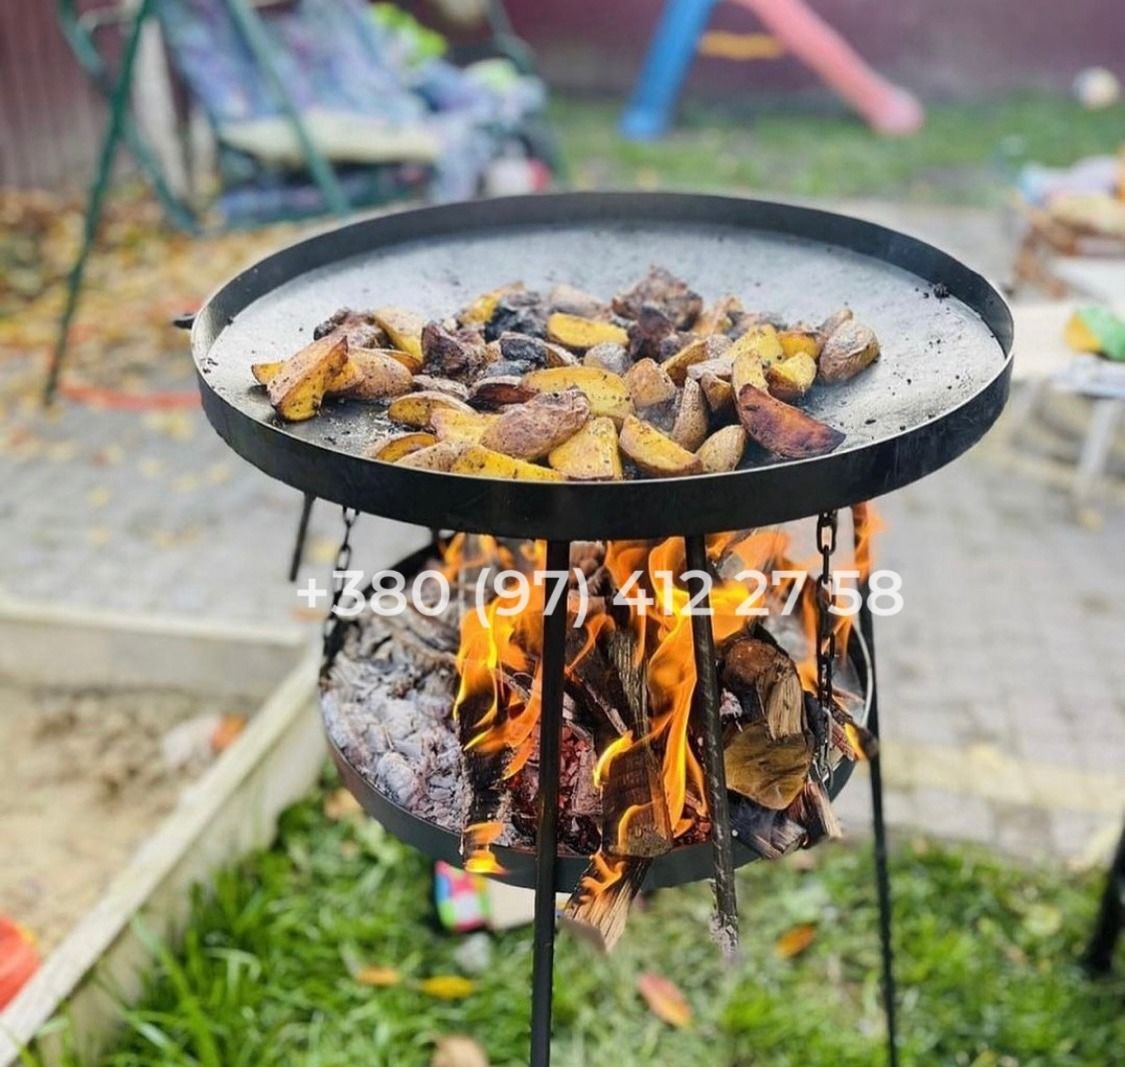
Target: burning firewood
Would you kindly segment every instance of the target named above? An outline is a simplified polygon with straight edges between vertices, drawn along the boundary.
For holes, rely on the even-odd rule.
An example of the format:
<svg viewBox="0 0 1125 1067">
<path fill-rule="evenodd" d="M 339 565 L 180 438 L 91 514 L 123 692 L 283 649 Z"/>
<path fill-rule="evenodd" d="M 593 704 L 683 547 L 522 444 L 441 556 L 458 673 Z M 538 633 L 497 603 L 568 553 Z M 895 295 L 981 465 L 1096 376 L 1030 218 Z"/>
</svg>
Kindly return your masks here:
<svg viewBox="0 0 1125 1067">
<path fill-rule="evenodd" d="M 617 944 L 624 931 L 631 905 L 642 886 L 651 865 L 651 859 L 632 857 L 618 857 L 599 852 L 592 857 L 590 864 L 561 916 L 563 926 L 607 953 Z"/>
</svg>

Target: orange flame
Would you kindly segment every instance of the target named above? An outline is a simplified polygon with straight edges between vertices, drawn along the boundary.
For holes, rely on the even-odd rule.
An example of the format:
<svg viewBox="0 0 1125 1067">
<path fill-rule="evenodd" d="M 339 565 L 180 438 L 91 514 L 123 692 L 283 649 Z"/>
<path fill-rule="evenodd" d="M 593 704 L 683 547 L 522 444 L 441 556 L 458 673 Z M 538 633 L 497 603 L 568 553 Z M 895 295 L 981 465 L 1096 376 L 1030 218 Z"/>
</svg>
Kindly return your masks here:
<svg viewBox="0 0 1125 1067">
<path fill-rule="evenodd" d="M 595 786 L 604 787 L 616 758 L 638 743 L 648 743 L 660 760 L 661 782 L 674 838 L 682 835 L 708 814 L 702 768 L 692 748 L 690 725 L 696 678 L 691 615 L 704 605 L 693 598 L 683 578 L 685 563 L 683 539 L 671 538 L 659 542 L 621 541 L 607 544 L 604 563 L 627 610 L 637 663 L 646 663 L 650 718 L 647 735 L 627 732 L 603 749 L 593 771 Z M 466 750 L 490 756 L 506 753 L 502 776 L 511 777 L 524 766 L 534 749 L 541 701 L 541 628 L 545 586 L 530 579 L 525 591 L 495 594 L 480 613 L 475 606 L 463 609 L 457 665 L 460 681 L 454 711 L 472 727 Z M 710 625 L 717 644 L 753 624 L 757 615 L 779 610 L 792 595 L 797 576 L 775 576 L 777 570 L 809 575 L 794 603 L 808 651 L 797 659 L 802 686 L 816 692 L 818 556 L 800 564 L 787 556 L 791 539 L 785 531 L 770 529 L 714 535 L 707 540 L 708 557 L 719 576 L 710 584 Z M 450 580 L 471 578 L 471 569 L 486 566 L 530 573 L 545 568 L 545 544 L 524 542 L 514 547 L 493 537 L 456 535 L 446 548 L 444 572 Z M 488 872 L 499 867 L 490 851 L 501 830 L 497 823 L 479 823 L 466 830 L 469 869 Z M 882 526 L 870 505 L 856 507 L 856 568 L 864 581 L 871 572 L 871 536 Z M 595 645 L 603 630 L 616 626 L 613 615 L 593 612 L 586 620 L 578 649 L 571 652 L 568 671 L 573 671 Z M 585 879 L 584 890 L 603 891 L 623 876 L 623 863 L 599 854 L 593 860 L 598 877 Z M 842 614 L 832 617 L 839 653 L 846 647 L 852 616 Z M 619 842 L 624 839 L 628 821 L 643 809 L 629 809 L 618 823 Z M 766 584 L 746 577 L 747 571 L 763 573 Z"/>
</svg>

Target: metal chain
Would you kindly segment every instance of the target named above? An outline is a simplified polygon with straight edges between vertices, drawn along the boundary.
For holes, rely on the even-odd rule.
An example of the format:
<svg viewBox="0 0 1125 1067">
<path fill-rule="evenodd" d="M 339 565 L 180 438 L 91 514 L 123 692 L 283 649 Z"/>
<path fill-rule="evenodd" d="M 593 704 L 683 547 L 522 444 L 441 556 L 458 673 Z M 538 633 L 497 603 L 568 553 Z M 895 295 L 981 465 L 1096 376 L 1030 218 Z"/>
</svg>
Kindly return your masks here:
<svg viewBox="0 0 1125 1067">
<path fill-rule="evenodd" d="M 817 521 L 817 546 L 821 556 L 821 571 L 817 578 L 816 592 L 818 613 L 817 668 L 817 697 L 822 716 L 823 734 L 816 757 L 816 772 L 826 787 L 830 784 L 831 776 L 830 757 L 833 693 L 833 670 L 836 657 L 836 636 L 833 616 L 830 610 L 834 603 L 831 559 L 837 545 L 837 511 L 821 513 Z"/>
<path fill-rule="evenodd" d="M 359 513 L 355 508 L 343 507 L 342 512 L 344 534 L 336 556 L 333 572 L 333 589 L 332 598 L 322 628 L 323 639 L 326 651 L 337 621 L 336 612 L 345 584 L 344 572 L 349 571 L 352 553 L 351 538 L 352 530 L 358 518 Z"/>
</svg>

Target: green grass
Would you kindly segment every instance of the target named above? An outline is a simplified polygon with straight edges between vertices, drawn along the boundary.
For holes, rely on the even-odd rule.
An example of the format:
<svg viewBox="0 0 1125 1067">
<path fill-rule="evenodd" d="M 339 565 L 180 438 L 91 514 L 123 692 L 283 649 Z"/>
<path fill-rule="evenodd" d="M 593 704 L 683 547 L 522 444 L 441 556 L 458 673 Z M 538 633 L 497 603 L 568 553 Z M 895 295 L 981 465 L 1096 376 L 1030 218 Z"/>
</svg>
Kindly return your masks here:
<svg viewBox="0 0 1125 1067">
<path fill-rule="evenodd" d="M 620 106 L 610 102 L 563 98 L 556 101 L 553 114 L 572 179 L 578 186 L 720 188 L 811 197 L 884 197 L 989 206 L 1000 201 L 1019 166 L 1030 160 L 1059 165 L 1090 154 L 1116 152 L 1125 130 L 1125 104 L 1092 113 L 1064 96 L 1032 93 L 987 102 L 931 105 L 925 129 L 911 138 L 887 139 L 874 134 L 860 121 L 848 115 L 766 106 L 753 111 L 688 103 L 674 131 L 657 143 L 626 143 L 615 132 Z"/>
<path fill-rule="evenodd" d="M 224 873 L 196 903 L 184 944 L 175 954 L 155 946 L 154 975 L 142 1005 L 124 1014 L 128 1031 L 100 1067 L 291 1067 L 423 1067 L 438 1036 L 469 1032 L 486 1047 L 493 1067 L 526 1063 L 530 946 L 527 930 L 494 937 L 491 963 L 468 998 L 451 1002 L 427 997 L 416 984 L 428 976 L 459 973 L 454 954 L 460 940 L 437 931 L 432 914 L 427 862 L 368 821 L 328 821 L 317 795 L 286 813 L 277 846 Z M 874 899 L 868 850 L 836 846 L 800 856 L 806 863 L 757 864 L 740 876 L 746 959 L 728 972 L 706 936 L 710 899 L 705 885 L 659 893 L 633 916 L 622 946 L 607 959 L 564 935 L 558 949 L 555 1059 L 559 1067 L 709 1064 L 713 1067 L 869 1067 L 882 1062 Z M 1125 1044 L 1124 980 L 1090 982 L 1074 964 L 1093 916 L 1100 880 L 1003 863 L 977 850 L 940 848 L 916 842 L 897 851 L 893 870 L 905 1064 L 989 1067 L 1106 1067 Z M 639 971 L 655 970 L 680 984 L 696 1016 L 689 1030 L 672 1029 L 650 1015 L 634 988 Z M 818 921 L 817 937 L 806 953 L 787 961 L 774 954 L 774 942 L 792 924 Z M 363 987 L 350 975 L 363 964 L 394 967 L 404 980 L 391 988 Z"/>
</svg>

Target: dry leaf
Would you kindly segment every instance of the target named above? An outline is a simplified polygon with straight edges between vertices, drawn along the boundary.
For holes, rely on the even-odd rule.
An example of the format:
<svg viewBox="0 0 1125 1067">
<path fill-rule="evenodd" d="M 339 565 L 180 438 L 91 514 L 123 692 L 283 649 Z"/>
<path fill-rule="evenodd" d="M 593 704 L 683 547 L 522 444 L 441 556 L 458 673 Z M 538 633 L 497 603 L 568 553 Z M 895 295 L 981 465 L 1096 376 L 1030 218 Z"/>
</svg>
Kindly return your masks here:
<svg viewBox="0 0 1125 1067">
<path fill-rule="evenodd" d="M 211 737 L 211 747 L 213 752 L 220 753 L 226 750 L 237 738 L 241 734 L 247 723 L 247 716 L 239 714 L 225 714 L 221 718 Z"/>
<path fill-rule="evenodd" d="M 691 1024 L 692 1010 L 683 994 L 672 981 L 660 975 L 646 971 L 637 977 L 637 989 L 645 1000 L 650 1011 L 661 1020 L 675 1027 L 684 1028 Z"/>
<path fill-rule="evenodd" d="M 440 999 L 459 999 L 470 995 L 475 989 L 475 983 L 467 978 L 455 975 L 439 975 L 421 981 L 419 985 L 420 990 L 430 996 Z"/>
<path fill-rule="evenodd" d="M 373 987 L 389 987 L 399 984 L 401 977 L 398 971 L 392 968 L 371 965 L 360 968 L 354 975 L 355 981 L 362 985 Z"/>
<path fill-rule="evenodd" d="M 802 953 L 812 944 L 816 936 L 816 925 L 812 923 L 802 923 L 794 926 L 783 933 L 777 940 L 774 947 L 775 954 L 782 959 L 790 959 Z"/>
<path fill-rule="evenodd" d="M 324 814 L 329 820 L 338 821 L 362 814 L 362 807 L 352 794 L 345 788 L 341 787 L 328 794 L 324 800 L 323 809 Z"/>
<path fill-rule="evenodd" d="M 464 1035 L 448 1035 L 437 1040 L 435 1052 L 431 1060 L 431 1067 L 489 1067 L 488 1058 L 483 1048 L 471 1037 Z"/>
</svg>

